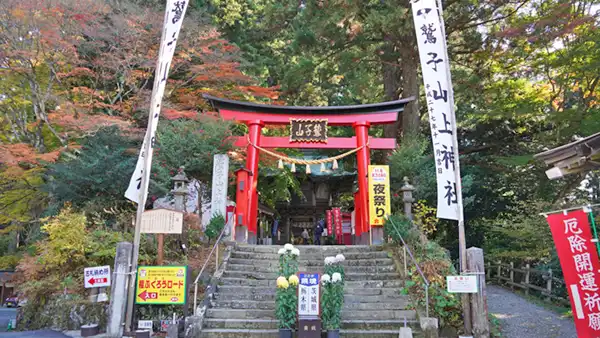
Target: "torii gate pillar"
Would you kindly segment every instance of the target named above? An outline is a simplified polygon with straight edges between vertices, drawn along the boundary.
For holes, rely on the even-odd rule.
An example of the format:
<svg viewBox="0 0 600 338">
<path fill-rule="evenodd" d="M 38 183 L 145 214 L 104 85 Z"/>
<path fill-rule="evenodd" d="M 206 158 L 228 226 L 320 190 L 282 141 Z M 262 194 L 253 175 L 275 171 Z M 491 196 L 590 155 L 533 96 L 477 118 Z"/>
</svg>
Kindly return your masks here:
<svg viewBox="0 0 600 338">
<path fill-rule="evenodd" d="M 356 147 L 363 147 L 357 152 L 358 186 L 358 193 L 360 197 L 358 201 L 361 211 L 359 216 L 357 219 L 357 224 L 356 226 L 360 228 L 360 234 L 359 244 L 371 244 L 370 233 L 368 200 L 368 166 L 370 163 L 370 151 L 368 143 L 368 131 L 371 124 L 367 121 L 360 121 L 353 124 L 353 127 L 355 131 L 357 143 Z"/>
<path fill-rule="evenodd" d="M 248 170 L 250 170 L 251 175 L 248 180 L 249 185 L 247 199 L 248 208 L 246 213 L 247 217 L 248 239 L 248 244 L 256 244 L 256 240 L 258 209 L 258 194 L 257 190 L 258 178 L 259 150 L 250 144 L 247 145 L 247 158 L 246 166 Z M 262 129 L 264 123 L 259 120 L 252 120 L 247 123 L 249 130 L 248 136 L 251 143 L 256 145 L 260 144 L 260 140 Z"/>
</svg>

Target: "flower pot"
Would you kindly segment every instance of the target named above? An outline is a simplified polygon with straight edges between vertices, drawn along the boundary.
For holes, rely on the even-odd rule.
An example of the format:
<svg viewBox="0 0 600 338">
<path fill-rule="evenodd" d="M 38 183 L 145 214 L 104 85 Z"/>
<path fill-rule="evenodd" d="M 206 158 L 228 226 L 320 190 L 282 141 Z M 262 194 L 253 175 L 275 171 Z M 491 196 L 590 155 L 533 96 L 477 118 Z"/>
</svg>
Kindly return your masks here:
<svg viewBox="0 0 600 338">
<path fill-rule="evenodd" d="M 292 330 L 290 329 L 279 329 L 279 337 L 282 338 L 292 338 Z"/>
<path fill-rule="evenodd" d="M 340 336 L 340 330 L 338 329 L 334 330 L 328 330 L 327 333 L 327 338 L 339 338 Z"/>
</svg>

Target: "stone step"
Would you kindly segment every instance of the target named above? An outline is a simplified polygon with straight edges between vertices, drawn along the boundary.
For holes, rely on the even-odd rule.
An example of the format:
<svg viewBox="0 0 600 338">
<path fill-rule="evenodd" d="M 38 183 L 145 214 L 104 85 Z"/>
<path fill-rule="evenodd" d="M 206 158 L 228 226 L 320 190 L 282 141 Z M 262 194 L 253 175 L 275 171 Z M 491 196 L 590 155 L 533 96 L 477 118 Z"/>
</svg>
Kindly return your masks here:
<svg viewBox="0 0 600 338">
<path fill-rule="evenodd" d="M 395 272 L 395 265 L 389 265 L 387 266 L 349 266 L 345 267 L 345 273 L 367 273 L 390 272 Z M 279 266 L 257 266 L 253 265 L 233 264 L 228 264 L 227 267 L 227 271 L 245 271 L 252 270 L 253 272 L 278 273 L 279 269 Z M 309 267 L 300 265 L 298 268 L 298 271 L 307 271 L 323 273 L 325 267 Z"/>
<path fill-rule="evenodd" d="M 231 255 L 232 258 L 246 259 L 257 260 L 268 260 L 278 262 L 279 255 L 276 253 L 260 253 L 250 252 L 234 251 Z M 350 252 L 344 254 L 346 260 L 357 260 L 380 259 L 390 258 L 387 252 L 381 251 L 373 251 L 371 252 Z M 299 259 L 298 259 L 300 263 L 314 261 L 312 262 L 320 261 L 324 261 L 324 258 L 328 256 L 326 255 L 312 253 L 308 253 L 305 255 L 300 254 Z"/>
<path fill-rule="evenodd" d="M 217 287 L 218 294 L 253 294 L 266 295 L 275 294 L 277 288 L 266 286 L 253 286 L 231 285 L 221 285 Z M 381 295 L 386 296 L 392 296 L 400 294 L 401 288 L 387 287 L 368 288 L 362 287 L 351 287 L 349 284 L 358 282 L 347 282 L 347 283 L 344 289 L 346 295 L 369 296 L 377 296 Z"/>
<path fill-rule="evenodd" d="M 395 280 L 400 279 L 400 275 L 395 272 L 367 273 L 361 273 L 347 272 L 345 276 L 346 281 L 368 281 L 391 280 Z M 270 279 L 276 280 L 279 275 L 278 273 L 265 272 L 245 271 L 230 271 L 228 270 L 223 273 L 223 278 L 235 278 L 263 280 Z"/>
<path fill-rule="evenodd" d="M 388 295 L 357 295 L 346 290 L 344 299 L 346 303 L 376 303 L 389 302 L 393 303 L 402 302 L 408 302 L 408 296 L 400 294 L 399 290 L 393 290 L 396 292 Z M 219 291 L 216 295 L 216 299 L 223 301 L 239 301 L 243 300 L 264 301 L 275 301 L 276 293 L 274 289 L 270 289 L 271 292 L 265 292 L 255 293 L 239 291 L 240 292 L 225 292 Z"/>
<path fill-rule="evenodd" d="M 278 329 L 278 321 L 274 319 L 215 319 L 211 318 L 204 320 L 203 327 L 207 329 L 254 329 L 271 330 Z M 399 330 L 399 328 L 404 326 L 405 322 L 404 320 L 395 319 L 391 320 L 342 320 L 342 329 L 351 330 Z M 416 320 L 407 321 L 405 325 L 413 327 L 419 326 Z"/>
<path fill-rule="evenodd" d="M 203 328 L 211 329 L 218 328 L 224 328 L 228 329 L 232 328 L 243 329 L 278 329 L 278 321 L 275 319 L 224 319 L 206 318 L 203 323 Z"/>
<path fill-rule="evenodd" d="M 339 245 L 328 246 L 326 245 L 319 246 L 315 245 L 299 245 L 294 247 L 300 251 L 300 254 L 321 254 L 330 256 L 340 254 L 362 252 L 368 252 L 381 251 L 384 249 L 380 246 L 358 245 L 345 246 Z M 270 253 L 278 254 L 276 253 L 285 246 L 279 245 L 238 245 L 235 250 L 241 252 Z"/>
<path fill-rule="evenodd" d="M 395 264 L 391 258 L 381 258 L 379 259 L 362 259 L 346 260 L 341 264 L 347 267 L 352 266 L 386 266 Z M 268 266 L 279 267 L 279 261 L 265 260 L 246 259 L 238 258 L 230 258 L 229 261 L 230 264 L 237 264 L 251 266 Z M 303 261 L 304 266 L 311 267 L 320 267 L 324 266 L 324 260 L 320 260 L 316 261 Z"/>
<path fill-rule="evenodd" d="M 215 308 L 209 308 L 206 313 L 206 318 L 234 319 L 276 319 L 274 310 L 259 310 L 237 309 Z"/>
<path fill-rule="evenodd" d="M 198 337 L 203 338 L 248 338 L 271 337 L 279 337 L 279 330 L 277 329 L 266 330 L 258 329 L 203 329 Z"/>
<path fill-rule="evenodd" d="M 345 286 L 347 289 L 362 289 L 366 292 L 374 292 L 370 290 L 381 288 L 401 288 L 405 285 L 403 280 L 378 280 L 356 281 L 347 280 Z M 220 286 L 239 286 L 262 287 L 276 287 L 276 279 L 249 279 L 237 277 L 223 277 L 220 281 Z"/>
<path fill-rule="evenodd" d="M 268 330 L 258 329 L 207 329 L 202 331 L 199 337 L 202 338 L 251 338 L 274 337 L 279 337 L 279 331 L 275 329 Z M 361 338 L 365 337 L 374 338 L 397 338 L 399 334 L 399 328 L 395 330 L 340 330 L 340 336 L 346 338 Z M 415 338 L 419 338 L 423 336 L 418 332 L 412 335 Z"/>
<path fill-rule="evenodd" d="M 353 311 L 343 310 L 342 315 L 342 320 L 394 320 L 392 319 L 402 320 L 405 318 L 408 320 L 416 320 L 416 312 L 413 310 L 395 310 L 373 311 Z M 221 319 L 276 319 L 274 310 L 258 309 L 241 309 L 219 308 L 212 308 L 207 310 L 206 318 Z"/>
<path fill-rule="evenodd" d="M 404 310 L 408 307 L 409 303 L 406 299 L 396 299 L 396 301 L 376 302 L 345 302 L 342 309 L 351 311 L 392 310 Z M 268 300 L 226 300 L 218 298 L 215 302 L 214 308 L 217 309 L 221 308 L 232 309 L 247 309 L 270 310 L 275 310 L 275 300 L 266 301 Z"/>
</svg>

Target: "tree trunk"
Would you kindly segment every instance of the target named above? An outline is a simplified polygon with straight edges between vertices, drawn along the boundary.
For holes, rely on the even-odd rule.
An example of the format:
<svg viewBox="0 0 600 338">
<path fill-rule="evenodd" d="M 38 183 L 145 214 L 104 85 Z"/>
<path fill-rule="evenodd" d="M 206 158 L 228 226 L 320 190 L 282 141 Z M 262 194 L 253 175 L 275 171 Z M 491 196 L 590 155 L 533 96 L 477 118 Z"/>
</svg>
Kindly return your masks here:
<svg viewBox="0 0 600 338">
<path fill-rule="evenodd" d="M 398 56 L 395 50 L 396 49 L 390 37 L 387 36 L 383 39 L 387 41 L 385 48 L 384 46 L 382 61 L 382 68 L 384 91 L 386 101 L 391 101 L 398 100 L 401 87 L 401 65 L 398 64 Z M 384 137 L 389 138 L 397 138 L 399 134 L 398 131 L 401 124 L 401 118 L 402 114 L 400 114 L 398 121 L 392 124 L 384 125 Z"/>
<path fill-rule="evenodd" d="M 402 137 L 411 137 L 411 135 L 415 135 L 419 132 L 420 122 L 419 99 L 419 93 L 418 72 L 419 62 L 413 46 L 409 46 L 402 54 L 402 97 L 407 98 L 413 96 L 414 100 L 407 104 L 402 114 Z"/>
</svg>

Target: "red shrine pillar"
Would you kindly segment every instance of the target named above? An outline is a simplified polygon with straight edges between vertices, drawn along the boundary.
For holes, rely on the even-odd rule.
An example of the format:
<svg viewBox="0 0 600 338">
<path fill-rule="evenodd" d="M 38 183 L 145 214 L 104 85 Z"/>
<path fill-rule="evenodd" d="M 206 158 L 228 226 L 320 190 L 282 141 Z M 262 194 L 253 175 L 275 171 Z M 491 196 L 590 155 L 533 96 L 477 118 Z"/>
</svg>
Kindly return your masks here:
<svg viewBox="0 0 600 338">
<path fill-rule="evenodd" d="M 245 168 L 240 168 L 234 172 L 237 178 L 236 193 L 236 207 L 234 221 L 235 226 L 233 228 L 232 239 L 237 242 L 242 243 L 247 243 L 248 227 L 247 221 L 248 215 L 248 207 L 247 203 L 248 199 L 248 192 L 251 181 L 250 171 Z"/>
<path fill-rule="evenodd" d="M 360 215 L 357 215 L 356 224 L 358 230 L 359 228 L 361 234 L 359 244 L 370 244 L 369 208 L 368 207 L 368 166 L 370 163 L 370 150 L 367 144 L 369 139 L 368 132 L 370 125 L 369 121 L 360 121 L 353 124 L 356 135 L 357 147 L 363 147 L 357 151 L 357 157 L 359 197 L 358 201 L 360 210 Z"/>
<path fill-rule="evenodd" d="M 250 171 L 248 191 L 247 196 L 248 196 L 247 203 L 248 208 L 247 213 L 248 241 L 249 244 L 255 244 L 257 231 L 258 199 L 257 187 L 258 177 L 259 150 L 250 144 L 249 143 L 247 150 L 247 157 L 246 168 Z M 257 120 L 247 122 L 249 130 L 248 135 L 250 142 L 260 147 L 260 140 L 262 128 L 264 125 L 263 121 Z"/>
</svg>

